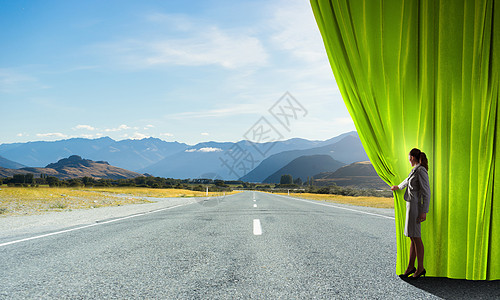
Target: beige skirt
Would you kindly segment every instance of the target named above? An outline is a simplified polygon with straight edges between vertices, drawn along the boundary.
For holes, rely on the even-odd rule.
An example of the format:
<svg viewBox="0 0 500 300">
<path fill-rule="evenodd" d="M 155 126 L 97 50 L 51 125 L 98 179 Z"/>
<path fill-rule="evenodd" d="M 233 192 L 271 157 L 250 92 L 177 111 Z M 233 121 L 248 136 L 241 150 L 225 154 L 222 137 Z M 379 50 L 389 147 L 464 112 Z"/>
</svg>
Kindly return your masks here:
<svg viewBox="0 0 500 300">
<path fill-rule="evenodd" d="M 406 204 L 406 217 L 404 233 L 407 237 L 421 237 L 421 225 L 419 220 L 418 222 L 419 210 L 419 205 L 418 201 L 407 201 Z"/>
</svg>

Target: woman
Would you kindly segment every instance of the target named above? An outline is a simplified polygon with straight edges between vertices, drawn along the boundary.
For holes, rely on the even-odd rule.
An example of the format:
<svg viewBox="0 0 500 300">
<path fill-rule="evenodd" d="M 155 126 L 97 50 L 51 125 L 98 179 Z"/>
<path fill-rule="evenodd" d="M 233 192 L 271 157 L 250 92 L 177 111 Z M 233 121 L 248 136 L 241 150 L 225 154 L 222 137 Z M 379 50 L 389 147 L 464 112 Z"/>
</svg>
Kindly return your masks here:
<svg viewBox="0 0 500 300">
<path fill-rule="evenodd" d="M 420 223 L 426 220 L 426 214 L 429 209 L 430 197 L 431 195 L 428 174 L 428 161 L 426 155 L 418 149 L 414 148 L 409 152 L 409 160 L 413 168 L 407 179 L 398 185 L 390 187 L 392 191 L 399 190 L 408 187 L 403 196 L 406 201 L 406 217 L 404 234 L 411 239 L 410 256 L 408 267 L 402 277 L 407 277 L 413 273 L 412 279 L 416 279 L 427 274 L 423 264 L 424 254 L 424 248 L 421 236 L 421 227 Z M 418 258 L 418 266 L 415 270 L 415 258 Z"/>
</svg>

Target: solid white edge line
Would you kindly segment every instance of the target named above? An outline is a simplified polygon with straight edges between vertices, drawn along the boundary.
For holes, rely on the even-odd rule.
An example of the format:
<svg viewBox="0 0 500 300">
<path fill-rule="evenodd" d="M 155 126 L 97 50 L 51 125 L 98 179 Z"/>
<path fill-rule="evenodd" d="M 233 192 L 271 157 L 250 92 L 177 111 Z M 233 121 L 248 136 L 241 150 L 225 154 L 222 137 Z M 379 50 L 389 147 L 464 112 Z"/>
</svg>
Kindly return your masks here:
<svg viewBox="0 0 500 300">
<path fill-rule="evenodd" d="M 181 204 L 170 207 L 155 210 L 147 212 L 141 213 L 119 218 L 101 222 L 96 221 L 96 223 L 78 227 L 70 229 L 54 232 L 42 235 L 12 241 L 3 243 L 0 244 L 0 248 L 1 247 L 22 242 L 41 238 L 60 234 L 69 232 L 83 229 L 95 226 L 114 222 L 123 220 L 140 216 L 158 212 L 167 210 L 182 206 L 193 204 L 194 203 L 188 203 L 184 204 Z M 227 196 L 232 196 L 237 194 L 229 195 Z"/>
<path fill-rule="evenodd" d="M 87 225 L 70 229 L 54 232 L 42 235 L 31 237 L 13 241 L 7 242 L 0 244 L 0 248 L 1 247 L 22 242 L 37 239 L 46 237 L 60 234 L 70 232 L 87 228 L 104 224 L 106 224 L 123 220 L 140 216 L 154 213 L 175 208 L 178 207 L 188 205 L 194 203 L 190 203 L 184 204 L 177 205 L 170 207 L 159 209 L 147 212 L 141 213 L 119 218 L 106 221 Z"/>
<path fill-rule="evenodd" d="M 254 219 L 253 222 L 253 234 L 256 235 L 262 235 L 262 230 L 261 226 L 260 219 Z"/>
<path fill-rule="evenodd" d="M 352 211 L 359 213 L 385 218 L 394 220 L 396 218 L 392 217 L 383 215 L 372 213 L 362 211 L 354 209 L 327 204 L 321 203 L 303 199 L 291 197 L 283 195 L 279 195 L 273 194 L 276 196 L 280 196 L 282 197 L 305 202 L 323 206 L 332 207 L 345 210 Z"/>
</svg>

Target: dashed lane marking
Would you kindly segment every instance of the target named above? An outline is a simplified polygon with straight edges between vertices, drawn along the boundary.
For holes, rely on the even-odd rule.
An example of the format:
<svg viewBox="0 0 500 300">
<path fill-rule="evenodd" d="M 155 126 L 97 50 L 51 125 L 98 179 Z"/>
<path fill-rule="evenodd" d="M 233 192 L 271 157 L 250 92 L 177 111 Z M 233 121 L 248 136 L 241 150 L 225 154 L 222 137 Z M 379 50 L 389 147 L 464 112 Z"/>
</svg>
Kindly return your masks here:
<svg viewBox="0 0 500 300">
<path fill-rule="evenodd" d="M 256 235 L 262 235 L 262 230 L 261 226 L 260 219 L 254 219 L 253 222 L 253 234 Z"/>
</svg>

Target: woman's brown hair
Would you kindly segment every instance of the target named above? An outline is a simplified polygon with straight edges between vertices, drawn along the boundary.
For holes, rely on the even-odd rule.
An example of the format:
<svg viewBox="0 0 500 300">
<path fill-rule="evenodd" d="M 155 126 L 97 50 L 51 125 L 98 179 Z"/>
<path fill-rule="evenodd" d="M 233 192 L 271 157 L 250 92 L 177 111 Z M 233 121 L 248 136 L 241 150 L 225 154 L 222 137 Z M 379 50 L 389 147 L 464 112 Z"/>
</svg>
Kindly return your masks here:
<svg viewBox="0 0 500 300">
<path fill-rule="evenodd" d="M 409 154 L 415 158 L 416 158 L 416 160 L 420 162 L 420 164 L 426 168 L 427 171 L 429 168 L 428 164 L 428 160 L 426 154 L 420 150 L 416 148 L 413 148 L 410 152 Z"/>
</svg>

